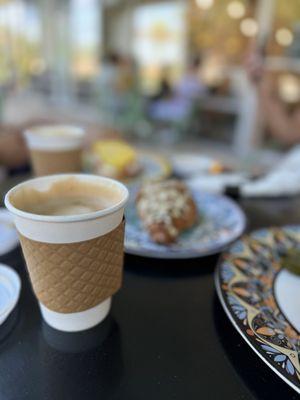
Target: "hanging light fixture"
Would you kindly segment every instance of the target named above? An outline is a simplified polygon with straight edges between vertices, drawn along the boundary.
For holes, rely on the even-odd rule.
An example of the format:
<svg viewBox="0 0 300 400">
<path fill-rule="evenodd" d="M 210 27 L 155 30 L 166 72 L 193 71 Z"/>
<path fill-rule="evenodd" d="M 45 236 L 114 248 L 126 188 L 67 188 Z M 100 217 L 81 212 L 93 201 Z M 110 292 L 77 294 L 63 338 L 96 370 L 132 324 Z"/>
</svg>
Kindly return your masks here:
<svg viewBox="0 0 300 400">
<path fill-rule="evenodd" d="M 275 34 L 275 38 L 278 44 L 282 46 L 290 46 L 293 41 L 294 37 L 292 32 L 287 28 L 281 28 L 277 30 Z"/>
<path fill-rule="evenodd" d="M 252 37 L 256 35 L 258 31 L 258 25 L 256 21 L 252 18 L 245 18 L 245 19 L 241 21 L 240 27 L 241 31 L 244 35 L 248 37 Z"/>
<path fill-rule="evenodd" d="M 198 7 L 204 10 L 207 10 L 213 6 L 214 2 L 214 0 L 196 0 L 196 3 Z"/>
<path fill-rule="evenodd" d="M 245 6 L 242 2 L 235 0 L 233 1 L 231 1 L 227 6 L 227 12 L 230 17 L 234 19 L 238 19 L 242 18 L 245 14 L 246 11 Z"/>
</svg>

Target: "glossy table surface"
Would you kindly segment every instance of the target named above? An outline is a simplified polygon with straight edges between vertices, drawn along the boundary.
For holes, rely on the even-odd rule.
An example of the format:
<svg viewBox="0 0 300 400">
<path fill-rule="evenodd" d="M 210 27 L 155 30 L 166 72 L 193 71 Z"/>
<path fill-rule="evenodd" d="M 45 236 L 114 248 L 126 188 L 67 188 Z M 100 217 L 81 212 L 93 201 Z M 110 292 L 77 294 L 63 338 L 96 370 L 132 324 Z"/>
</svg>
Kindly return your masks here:
<svg viewBox="0 0 300 400">
<path fill-rule="evenodd" d="M 31 290 L 20 249 L 0 258 L 0 262 L 8 263 L 19 272 L 22 280 L 22 292 L 18 307 L 0 329 L 0 399 L 11 400 L 68 400 L 99 399 L 150 400 L 186 399 L 190 400 L 209 399 L 295 399 L 299 396 L 276 376 L 252 351 L 235 330 L 225 315 L 215 293 L 213 273 L 218 260 L 218 255 L 203 259 L 174 261 L 158 260 L 126 256 L 123 287 L 114 298 L 111 314 L 100 326 L 83 333 L 71 334 L 61 333 L 50 328 L 42 321 L 36 301 Z M 273 200 L 249 200 L 240 202 L 248 217 L 248 230 L 269 226 L 300 223 L 300 198 Z M 1 191 L 2 195 L 7 187 L 3 186 Z"/>
</svg>

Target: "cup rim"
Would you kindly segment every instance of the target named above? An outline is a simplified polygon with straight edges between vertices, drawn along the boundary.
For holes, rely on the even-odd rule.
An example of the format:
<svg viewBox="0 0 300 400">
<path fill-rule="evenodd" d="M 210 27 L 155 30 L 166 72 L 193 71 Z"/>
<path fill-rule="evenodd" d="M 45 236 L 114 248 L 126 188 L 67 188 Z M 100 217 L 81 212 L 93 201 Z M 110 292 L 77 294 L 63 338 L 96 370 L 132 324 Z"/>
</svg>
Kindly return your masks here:
<svg viewBox="0 0 300 400">
<path fill-rule="evenodd" d="M 72 130 L 72 136 L 70 133 L 70 138 L 78 137 L 79 138 L 85 135 L 85 131 L 83 127 L 79 125 L 65 124 L 42 124 L 40 125 L 33 126 L 28 128 L 23 131 L 24 136 L 26 137 L 30 135 L 36 135 L 39 133 L 35 131 L 42 130 L 61 129 Z M 66 137 L 65 135 L 64 138 Z"/>
<path fill-rule="evenodd" d="M 30 179 L 18 184 L 9 190 L 5 195 L 4 202 L 7 209 L 13 214 L 23 218 L 36 221 L 57 223 L 60 222 L 79 222 L 99 218 L 115 212 L 125 206 L 129 197 L 129 192 L 126 186 L 119 181 L 109 178 L 92 174 L 75 174 L 70 173 L 68 174 L 58 174 Z M 10 198 L 11 195 L 18 190 L 23 187 L 34 182 L 52 180 L 53 182 L 57 179 L 61 180 L 72 177 L 81 179 L 86 178 L 93 180 L 100 180 L 103 182 L 108 182 L 112 183 L 121 189 L 124 194 L 123 198 L 117 203 L 109 207 L 102 210 L 81 214 L 76 215 L 56 216 L 35 214 L 18 209 L 11 203 Z"/>
</svg>

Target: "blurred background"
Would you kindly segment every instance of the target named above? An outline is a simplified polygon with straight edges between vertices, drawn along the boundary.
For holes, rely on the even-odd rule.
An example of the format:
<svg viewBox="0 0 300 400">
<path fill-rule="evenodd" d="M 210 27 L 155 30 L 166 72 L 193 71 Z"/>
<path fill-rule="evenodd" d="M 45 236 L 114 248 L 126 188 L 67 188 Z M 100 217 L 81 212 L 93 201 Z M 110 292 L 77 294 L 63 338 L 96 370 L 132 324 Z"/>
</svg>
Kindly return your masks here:
<svg viewBox="0 0 300 400">
<path fill-rule="evenodd" d="M 268 160 L 300 140 L 300 119 L 298 109 L 300 102 L 300 6 L 298 0 L 179 0 L 169 1 L 147 0 L 0 0 L 0 113 L 1 131 L 20 130 L 27 126 L 44 122 L 70 122 L 85 125 L 93 134 L 114 133 L 137 145 L 161 148 L 164 152 L 179 149 L 205 149 L 225 156 L 256 160 Z M 273 122 L 274 113 L 279 119 Z"/>
</svg>

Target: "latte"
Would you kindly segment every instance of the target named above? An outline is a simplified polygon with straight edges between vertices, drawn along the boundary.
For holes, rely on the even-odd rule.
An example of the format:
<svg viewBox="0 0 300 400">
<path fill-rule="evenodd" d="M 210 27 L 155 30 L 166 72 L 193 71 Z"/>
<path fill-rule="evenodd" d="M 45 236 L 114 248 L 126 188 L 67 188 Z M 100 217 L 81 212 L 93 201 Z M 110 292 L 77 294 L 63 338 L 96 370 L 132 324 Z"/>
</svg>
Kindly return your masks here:
<svg viewBox="0 0 300 400">
<path fill-rule="evenodd" d="M 57 216 L 65 216 L 85 214 L 102 210 L 117 204 L 121 199 L 121 193 L 115 188 L 101 184 L 97 185 L 89 182 L 85 182 L 72 177 L 61 180 L 54 183 L 46 190 L 40 190 L 30 187 L 25 187 L 13 195 L 11 199 L 12 204 L 17 208 L 23 211 L 38 215 Z"/>
<path fill-rule="evenodd" d="M 51 126 L 43 126 L 31 128 L 24 133 L 28 147 L 30 151 L 32 167 L 36 176 L 41 176 L 61 173 L 80 172 L 82 168 L 82 152 L 84 133 L 83 129 L 75 126 L 57 125 Z"/>
</svg>

